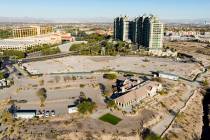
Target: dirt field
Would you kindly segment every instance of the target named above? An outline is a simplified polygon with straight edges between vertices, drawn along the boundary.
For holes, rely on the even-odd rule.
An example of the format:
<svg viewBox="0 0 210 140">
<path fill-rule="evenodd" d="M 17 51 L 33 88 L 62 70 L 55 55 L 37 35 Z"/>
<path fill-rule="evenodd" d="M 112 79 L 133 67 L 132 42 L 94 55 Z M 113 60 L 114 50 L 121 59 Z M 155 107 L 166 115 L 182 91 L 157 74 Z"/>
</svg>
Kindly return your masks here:
<svg viewBox="0 0 210 140">
<path fill-rule="evenodd" d="M 175 121 L 176 122 L 172 125 L 172 129 L 166 134 L 166 138 L 167 138 L 171 140 L 185 140 L 200 139 L 200 138 L 202 131 L 203 122 L 202 121 L 203 112 L 202 107 L 202 102 L 203 96 L 199 91 L 190 102 L 187 106 L 185 110 L 179 114 Z"/>
<path fill-rule="evenodd" d="M 191 78 L 195 76 L 196 74 L 200 72 L 201 68 L 198 64 L 192 63 L 180 63 L 167 58 L 163 58 L 143 57 L 114 57 L 86 56 L 73 56 L 69 57 L 55 59 L 37 62 L 26 63 L 22 65 L 31 73 L 46 74 L 54 73 L 83 72 L 88 72 L 100 70 L 120 70 L 141 73 L 151 74 L 151 71 L 162 71 L 178 75 L 187 78 Z"/>
<path fill-rule="evenodd" d="M 210 57 L 209 52 L 210 54 L 210 48 L 206 46 L 208 45 L 205 43 L 189 42 L 185 42 L 179 41 L 181 42 L 164 42 L 166 43 L 164 44 L 170 48 L 174 48 L 179 52 L 185 53 L 193 56 L 197 59 L 201 61 L 202 61 L 205 66 L 209 66 L 210 64 Z"/>
</svg>

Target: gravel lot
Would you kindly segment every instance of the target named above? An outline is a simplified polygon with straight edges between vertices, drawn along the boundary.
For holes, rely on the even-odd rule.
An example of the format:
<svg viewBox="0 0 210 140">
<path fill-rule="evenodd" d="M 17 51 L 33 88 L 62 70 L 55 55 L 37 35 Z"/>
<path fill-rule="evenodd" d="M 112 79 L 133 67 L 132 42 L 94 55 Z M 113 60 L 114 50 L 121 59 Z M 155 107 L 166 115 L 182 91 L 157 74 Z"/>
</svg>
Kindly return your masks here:
<svg viewBox="0 0 210 140">
<path fill-rule="evenodd" d="M 76 99 L 78 99 L 80 92 L 84 92 L 85 95 L 90 98 L 98 104 L 103 106 L 104 104 L 99 87 L 98 86 L 94 87 L 91 87 L 93 83 L 97 84 L 96 79 L 100 81 L 100 77 L 99 79 L 92 78 L 94 79 L 83 77 L 83 79 L 71 80 L 64 82 L 63 77 L 67 75 L 58 75 L 56 76 L 44 76 L 37 78 L 31 79 L 33 78 L 27 78 L 27 77 L 19 79 L 15 79 L 15 85 L 7 89 L 1 90 L 0 91 L 0 101 L 2 101 L 10 98 L 13 100 L 25 100 L 28 102 L 24 103 L 16 103 L 16 105 L 22 109 L 28 109 L 55 110 L 57 114 L 61 115 L 67 113 L 68 109 L 67 110 L 68 105 L 69 105 L 73 104 Z M 45 107 L 41 108 L 40 107 L 40 100 L 37 96 L 36 93 L 41 87 L 45 87 L 47 90 L 47 98 L 45 103 Z M 60 80 L 56 82 L 55 77 L 59 77 Z M 82 88 L 81 88 L 79 84 L 83 84 L 86 86 Z M 40 85 L 40 83 L 43 79 L 44 83 Z M 66 87 L 65 85 L 70 85 L 70 87 Z M 48 82 L 51 81 L 50 83 Z"/>
</svg>

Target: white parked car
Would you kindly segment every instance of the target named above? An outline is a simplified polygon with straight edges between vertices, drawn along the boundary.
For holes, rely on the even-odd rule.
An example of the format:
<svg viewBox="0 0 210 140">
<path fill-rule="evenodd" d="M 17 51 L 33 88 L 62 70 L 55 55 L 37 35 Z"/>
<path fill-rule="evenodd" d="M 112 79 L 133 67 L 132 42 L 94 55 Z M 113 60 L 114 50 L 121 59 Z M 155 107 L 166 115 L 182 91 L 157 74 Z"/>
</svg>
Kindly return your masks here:
<svg viewBox="0 0 210 140">
<path fill-rule="evenodd" d="M 50 116 L 50 112 L 48 111 L 45 112 L 45 117 L 49 117 Z"/>
<path fill-rule="evenodd" d="M 54 117 L 55 115 L 55 111 L 53 110 L 51 110 L 51 116 Z"/>
</svg>

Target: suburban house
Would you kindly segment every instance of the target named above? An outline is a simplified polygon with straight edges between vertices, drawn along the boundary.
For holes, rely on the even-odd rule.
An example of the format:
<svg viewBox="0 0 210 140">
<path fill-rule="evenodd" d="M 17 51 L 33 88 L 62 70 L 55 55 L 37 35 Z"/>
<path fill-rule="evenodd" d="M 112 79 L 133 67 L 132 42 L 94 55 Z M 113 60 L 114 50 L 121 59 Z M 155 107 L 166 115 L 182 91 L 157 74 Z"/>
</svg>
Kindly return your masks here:
<svg viewBox="0 0 210 140">
<path fill-rule="evenodd" d="M 116 84 L 112 86 L 114 87 L 112 88 L 116 88 L 116 92 L 119 93 L 124 93 L 130 90 L 131 90 L 136 87 L 141 83 L 140 79 L 129 78 L 123 77 L 125 78 L 118 79 L 116 80 Z"/>
<path fill-rule="evenodd" d="M 69 114 L 78 112 L 78 109 L 76 105 L 69 105 L 68 108 L 68 112 Z"/>
<path fill-rule="evenodd" d="M 175 81 L 179 80 L 179 76 L 178 76 L 174 74 L 167 73 L 163 72 L 152 72 L 152 73 L 154 77 L 158 77 L 172 80 L 176 80 Z"/>
<path fill-rule="evenodd" d="M 13 113 L 15 119 L 16 118 L 29 119 L 36 117 L 34 116 L 36 116 L 36 110 L 17 110 Z"/>
<path fill-rule="evenodd" d="M 135 90 L 133 90 L 119 97 L 114 100 L 116 104 L 119 108 L 123 108 L 140 103 L 140 101 L 147 97 L 152 97 L 156 95 L 158 91 L 162 90 L 162 85 L 159 83 L 155 81 L 150 81 L 148 82 L 147 82 L 143 85 L 142 86 Z"/>
</svg>

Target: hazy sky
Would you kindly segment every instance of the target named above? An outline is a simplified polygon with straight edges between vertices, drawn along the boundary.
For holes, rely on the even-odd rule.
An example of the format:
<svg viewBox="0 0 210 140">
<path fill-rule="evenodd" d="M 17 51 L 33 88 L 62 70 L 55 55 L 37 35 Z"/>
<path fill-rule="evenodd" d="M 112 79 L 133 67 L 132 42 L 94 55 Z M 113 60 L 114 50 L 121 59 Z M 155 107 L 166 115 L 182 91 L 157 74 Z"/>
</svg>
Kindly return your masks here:
<svg viewBox="0 0 210 140">
<path fill-rule="evenodd" d="M 210 18 L 210 0 L 0 0 L 0 17 L 24 17 L 47 18 L 85 18 L 106 17 L 111 18 L 116 16 L 123 15 L 136 16 L 141 15 L 144 13 L 151 13 L 156 15 L 163 19 L 189 19 L 206 18 Z"/>
</svg>

